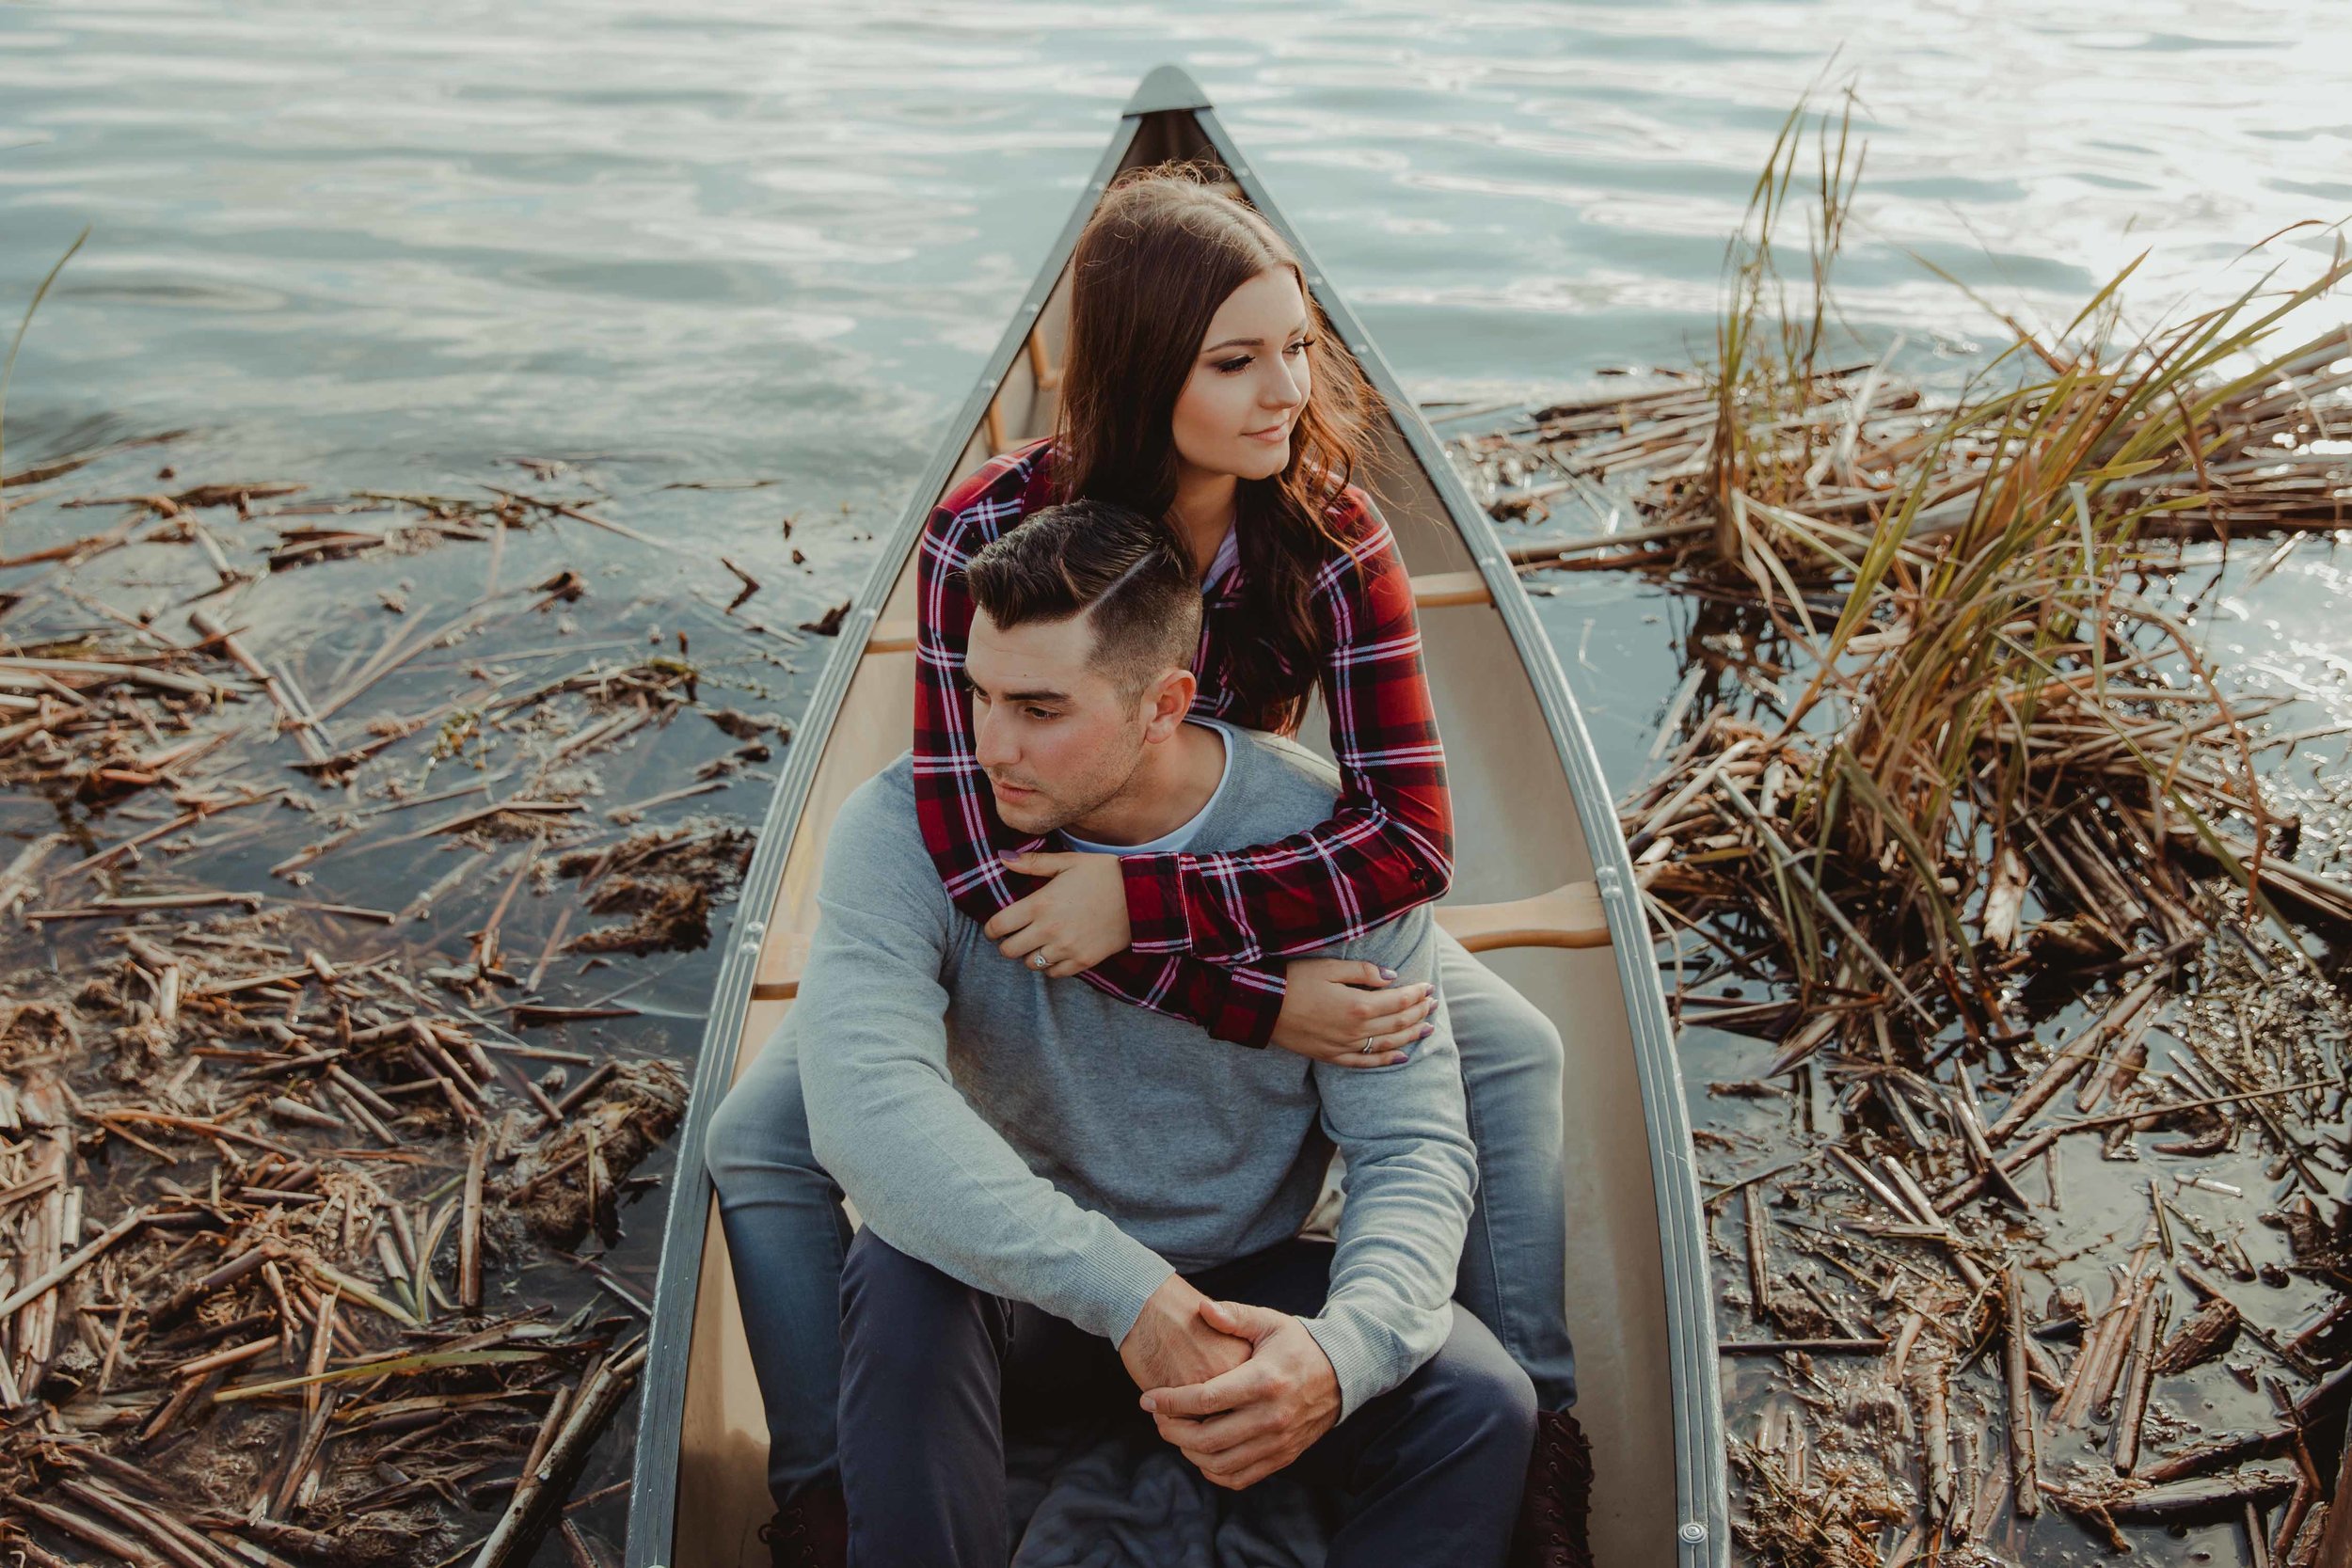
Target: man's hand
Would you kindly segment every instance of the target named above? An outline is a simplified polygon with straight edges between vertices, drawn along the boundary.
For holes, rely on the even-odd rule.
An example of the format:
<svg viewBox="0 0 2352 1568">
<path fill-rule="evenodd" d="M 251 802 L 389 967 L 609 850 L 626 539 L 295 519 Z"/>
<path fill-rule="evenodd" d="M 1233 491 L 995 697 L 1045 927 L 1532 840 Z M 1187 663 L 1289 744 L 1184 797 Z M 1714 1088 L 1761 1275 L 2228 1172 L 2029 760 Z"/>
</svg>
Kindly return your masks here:
<svg viewBox="0 0 2352 1568">
<path fill-rule="evenodd" d="M 1203 1299 L 1199 1314 L 1210 1326 L 1250 1341 L 1250 1358 L 1239 1368 L 1193 1386 L 1147 1388 L 1141 1400 L 1163 1437 L 1176 1446 L 1213 1483 L 1235 1490 L 1246 1488 L 1287 1466 L 1338 1422 L 1341 1395 L 1332 1365 L 1299 1319 L 1265 1307 Z"/>
<path fill-rule="evenodd" d="M 1285 968 L 1285 994 L 1270 1043 L 1327 1065 L 1359 1068 L 1386 1067 L 1407 1060 L 1410 1046 L 1435 1031 L 1427 1022 L 1437 1004 L 1432 984 L 1397 985 L 1395 974 L 1365 961 L 1310 958 L 1291 960 Z"/>
<path fill-rule="evenodd" d="M 1049 879 L 1045 885 L 997 912 L 982 928 L 1007 957 L 1019 959 L 1049 977 L 1071 977 L 1130 947 L 1132 932 L 1120 858 L 1111 854 L 1033 852 L 1003 858 L 1008 870 Z M 1039 954 L 1048 961 L 1041 969 L 1033 960 Z"/>
<path fill-rule="evenodd" d="M 1201 1309 L 1216 1305 L 1180 1275 L 1171 1274 L 1147 1301 L 1140 1315 L 1119 1347 L 1121 1361 L 1140 1390 L 1204 1383 L 1242 1365 L 1251 1354 L 1250 1341 L 1234 1332 L 1209 1324 Z"/>
</svg>

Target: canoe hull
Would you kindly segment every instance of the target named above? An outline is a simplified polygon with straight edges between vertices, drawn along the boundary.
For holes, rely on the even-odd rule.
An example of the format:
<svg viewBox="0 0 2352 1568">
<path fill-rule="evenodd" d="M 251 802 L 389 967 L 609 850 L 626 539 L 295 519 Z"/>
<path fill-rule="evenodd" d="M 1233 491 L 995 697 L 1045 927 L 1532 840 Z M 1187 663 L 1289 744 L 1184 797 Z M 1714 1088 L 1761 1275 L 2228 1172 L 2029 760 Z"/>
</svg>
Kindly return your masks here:
<svg viewBox="0 0 2352 1568">
<path fill-rule="evenodd" d="M 1423 641 L 1449 758 L 1457 830 L 1455 899 L 1486 902 L 1529 896 L 1574 880 L 1597 883 L 1613 940 L 1607 948 L 1496 951 L 1486 959 L 1560 1025 L 1567 1046 L 1569 1314 L 1578 1352 L 1580 1415 L 1597 1451 L 1594 1542 L 1600 1562 L 1717 1568 L 1728 1562 L 1723 1439 L 1703 1223 L 1684 1106 L 1657 972 L 1607 789 L 1559 663 L 1486 521 L 1384 361 L 1184 71 L 1164 66 L 1140 87 L 1070 219 L 844 622 L 764 826 L 712 1007 L 675 1178 L 646 1373 L 626 1561 L 632 1566 L 764 1562 L 754 1531 L 766 1519 L 765 1435 L 725 1251 L 698 1153 L 709 1114 L 791 1004 L 753 1000 L 754 983 L 813 927 L 823 836 L 845 795 L 903 749 L 912 731 L 913 657 L 874 628 L 913 619 L 912 552 L 935 500 L 993 454 L 1052 428 L 1055 372 L 1069 310 L 1064 265 L 1096 198 L 1121 168 L 1175 157 L 1212 157 L 1297 250 L 1327 319 L 1391 408 L 1369 481 L 1413 575 L 1477 572 L 1488 594 L 1422 610 Z M 1320 742 L 1324 720 L 1313 714 L 1301 737 Z"/>
</svg>

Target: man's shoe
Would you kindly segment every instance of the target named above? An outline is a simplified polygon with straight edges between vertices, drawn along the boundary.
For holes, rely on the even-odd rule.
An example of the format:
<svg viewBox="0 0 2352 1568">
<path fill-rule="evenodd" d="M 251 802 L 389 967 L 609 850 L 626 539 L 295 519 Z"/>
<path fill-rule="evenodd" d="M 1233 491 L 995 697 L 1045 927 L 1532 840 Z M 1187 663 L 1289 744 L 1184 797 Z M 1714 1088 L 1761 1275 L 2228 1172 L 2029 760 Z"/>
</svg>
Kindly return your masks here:
<svg viewBox="0 0 2352 1568">
<path fill-rule="evenodd" d="M 1565 1412 L 1538 1411 L 1535 1442 L 1531 1454 L 1518 1520 L 1508 1560 L 1513 1568 L 1594 1568 L 1589 1535 L 1589 1513 L 1594 1470 L 1589 1442 L 1572 1415 Z"/>
<path fill-rule="evenodd" d="M 817 1486 L 803 1493 L 760 1528 L 759 1537 L 770 1546 L 772 1568 L 847 1568 L 847 1521 L 843 1496 L 836 1486 Z"/>
</svg>

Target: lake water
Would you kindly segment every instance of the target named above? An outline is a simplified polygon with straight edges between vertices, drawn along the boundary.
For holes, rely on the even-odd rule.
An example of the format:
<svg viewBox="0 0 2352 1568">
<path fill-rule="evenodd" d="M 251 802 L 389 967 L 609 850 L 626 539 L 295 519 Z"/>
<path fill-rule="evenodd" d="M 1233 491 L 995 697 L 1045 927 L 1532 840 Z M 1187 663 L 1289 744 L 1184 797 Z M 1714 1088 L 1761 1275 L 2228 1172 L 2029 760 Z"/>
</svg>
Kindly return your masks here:
<svg viewBox="0 0 2352 1568">
<path fill-rule="evenodd" d="M 704 647 L 730 648 L 723 552 L 768 580 L 758 612 L 787 627 L 847 595 L 1060 226 L 1136 81 L 1162 60 L 1185 63 L 1414 395 L 1428 400 L 1533 400 L 1621 364 L 1686 364 L 1710 342 L 1724 252 L 1776 129 L 1803 91 L 1851 88 L 1869 157 L 1840 288 L 1848 319 L 1915 374 L 1965 365 L 1998 330 L 1925 261 L 2032 320 L 2062 320 L 2143 248 L 2129 297 L 2137 320 L 2232 293 L 2274 262 L 2298 281 L 2320 262 L 2352 204 L 2352 25 L 2332 3 L 2022 5 L 1897 0 L 1616 5 L 767 4 L 421 6 L 13 4 L 0 2 L 0 331 L 86 224 L 92 231 L 34 321 L 7 397 L 7 466 L 177 431 L 167 456 L 187 481 L 294 479 L 319 489 L 471 492 L 537 473 L 675 548 L 652 553 L 580 529 L 516 541 L 505 579 L 578 564 L 595 587 L 574 614 L 584 636 L 691 626 Z M 1588 574 L 1541 602 L 1613 779 L 1638 772 L 1679 658 L 1674 608 L 1656 591 Z M 2352 715 L 2341 617 L 2345 554 L 2321 538 L 2282 564 L 2254 608 L 2220 603 L 2216 648 L 2254 686 L 2301 691 L 2322 717 Z M 398 575 L 419 597 L 471 594 L 483 569 L 464 549 L 332 578 L 264 583 L 246 607 L 254 622 L 331 667 L 382 642 L 373 592 Z M 90 530 L 94 515 L 38 502 L 147 487 L 160 457 L 141 448 L 25 495 L 0 557 Z M 660 972 L 637 999 L 691 1015 L 716 958 L 706 952 Z M 613 1265 L 643 1285 L 658 1237 L 644 1207 Z M 816 666 L 763 668 L 761 699 L 789 713 Z M 616 1501 L 581 1515 L 617 1541 Z"/>
<path fill-rule="evenodd" d="M 1417 397 L 1527 397 L 1623 363 L 1684 362 L 1709 342 L 1723 253 L 1777 125 L 1807 87 L 1853 87 L 1869 162 L 1840 289 L 1849 318 L 1875 338 L 1906 332 L 1905 366 L 1925 373 L 1984 340 L 1988 319 L 1914 258 L 1927 259 L 2029 318 L 2064 317 L 2136 253 L 2152 249 L 2130 296 L 2144 314 L 2225 293 L 2270 261 L 2308 276 L 2329 238 L 2309 228 L 2240 262 L 2245 247 L 2292 225 L 2352 214 L 2352 22 L 2319 0 L 2240 4 L 1779 3 L 1599 5 L 0 5 L 0 319 L 8 320 L 83 225 L 93 229 L 27 339 L 8 401 L 9 450 L 24 456 L 180 428 L 183 471 L 421 490 L 518 455 L 584 462 L 638 523 L 701 546 L 675 560 L 680 581 L 723 583 L 711 552 L 774 558 L 783 515 L 809 558 L 796 610 L 832 601 L 861 569 L 863 535 L 891 516 L 1028 279 L 1135 81 L 1160 60 L 1186 62 Z M 776 484 L 724 499 L 660 484 L 757 478 Z M 1617 714 L 1591 716 L 1613 753 Z"/>
</svg>

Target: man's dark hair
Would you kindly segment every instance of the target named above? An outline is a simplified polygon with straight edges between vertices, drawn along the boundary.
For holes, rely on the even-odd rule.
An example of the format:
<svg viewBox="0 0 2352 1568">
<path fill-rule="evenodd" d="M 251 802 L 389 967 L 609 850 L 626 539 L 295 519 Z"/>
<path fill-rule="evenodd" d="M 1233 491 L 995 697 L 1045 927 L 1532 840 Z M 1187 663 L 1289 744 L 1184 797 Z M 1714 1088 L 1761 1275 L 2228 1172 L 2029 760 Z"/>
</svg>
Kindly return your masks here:
<svg viewBox="0 0 2352 1568">
<path fill-rule="evenodd" d="M 1095 636 L 1091 660 L 1130 694 L 1138 694 L 1152 678 L 1170 668 L 1190 669 L 1200 634 L 1202 598 L 1184 548 L 1168 527 L 1120 505 L 1082 499 L 1041 509 L 974 554 L 964 572 L 975 603 L 1001 629 L 1087 615 Z"/>
</svg>

